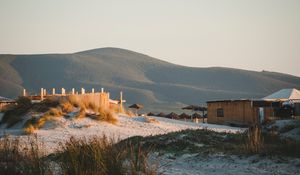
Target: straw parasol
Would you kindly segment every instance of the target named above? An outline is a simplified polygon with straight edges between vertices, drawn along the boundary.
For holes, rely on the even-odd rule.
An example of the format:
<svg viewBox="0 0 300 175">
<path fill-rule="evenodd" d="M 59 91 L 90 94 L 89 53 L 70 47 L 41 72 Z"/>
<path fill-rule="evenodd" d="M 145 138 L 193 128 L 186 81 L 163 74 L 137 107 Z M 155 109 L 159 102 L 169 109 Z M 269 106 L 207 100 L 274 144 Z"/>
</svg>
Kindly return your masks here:
<svg viewBox="0 0 300 175">
<path fill-rule="evenodd" d="M 201 118 L 203 117 L 198 113 L 194 112 L 196 113 L 192 114 L 193 119 L 196 118 L 200 119 Z"/>
<path fill-rule="evenodd" d="M 167 116 L 166 114 L 166 118 L 175 119 L 179 119 L 178 115 L 176 113 L 173 112 L 169 113 Z"/>
<path fill-rule="evenodd" d="M 188 110 L 197 111 L 201 111 L 202 112 L 202 116 L 205 116 L 205 111 L 207 111 L 207 107 L 196 105 L 190 105 L 185 107 L 184 107 L 181 109 Z M 204 117 L 202 117 L 203 121 L 204 124 Z"/>
<path fill-rule="evenodd" d="M 151 112 L 150 112 L 146 115 L 149 116 L 155 116 L 155 114 Z"/>
<path fill-rule="evenodd" d="M 130 106 L 128 107 L 131 108 L 136 109 L 136 116 L 138 114 L 138 110 L 144 107 L 142 106 L 144 105 L 139 104 L 135 103 L 137 104 L 133 104 Z"/>
<path fill-rule="evenodd" d="M 161 112 L 155 116 L 161 117 L 165 117 L 167 115 L 165 113 Z"/>
<path fill-rule="evenodd" d="M 180 119 L 190 119 L 190 115 L 186 114 L 187 113 L 183 113 L 178 116 Z"/>
</svg>

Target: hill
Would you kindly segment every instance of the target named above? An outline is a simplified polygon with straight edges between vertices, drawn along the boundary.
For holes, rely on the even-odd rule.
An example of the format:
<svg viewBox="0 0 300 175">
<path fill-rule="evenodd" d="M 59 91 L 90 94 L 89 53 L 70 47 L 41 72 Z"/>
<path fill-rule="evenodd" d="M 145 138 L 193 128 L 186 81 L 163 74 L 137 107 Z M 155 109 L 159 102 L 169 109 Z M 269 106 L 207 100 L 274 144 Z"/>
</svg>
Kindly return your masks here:
<svg viewBox="0 0 300 175">
<path fill-rule="evenodd" d="M 49 88 L 59 88 L 63 87 L 67 89 L 84 87 L 89 91 L 92 87 L 98 90 L 102 87 L 110 91 L 113 97 L 117 98 L 120 90 L 124 91 L 125 98 L 128 104 L 135 103 L 141 103 L 145 105 L 147 111 L 168 111 L 173 110 L 186 104 L 197 104 L 206 102 L 207 100 L 241 98 L 260 98 L 280 89 L 285 88 L 300 88 L 300 77 L 284 74 L 264 71 L 260 72 L 220 67 L 202 68 L 187 67 L 173 64 L 142 54 L 124 49 L 114 48 L 101 48 L 70 54 L 52 54 L 30 55 L 0 55 L 0 96 L 13 97 L 17 96 L 22 92 L 22 88 L 26 88 L 30 92 L 38 93 L 40 87 Z"/>
</svg>

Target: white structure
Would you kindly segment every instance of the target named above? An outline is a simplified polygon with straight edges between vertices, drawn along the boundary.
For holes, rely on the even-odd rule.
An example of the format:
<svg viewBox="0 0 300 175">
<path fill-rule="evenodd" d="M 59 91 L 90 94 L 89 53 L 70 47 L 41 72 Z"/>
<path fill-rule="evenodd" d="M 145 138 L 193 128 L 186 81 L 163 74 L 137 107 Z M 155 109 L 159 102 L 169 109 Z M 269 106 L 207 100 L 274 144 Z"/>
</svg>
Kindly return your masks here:
<svg viewBox="0 0 300 175">
<path fill-rule="evenodd" d="M 294 88 L 292 89 L 283 89 L 276 92 L 263 98 L 265 100 L 276 100 L 280 101 L 295 100 L 300 100 L 300 91 Z"/>
</svg>

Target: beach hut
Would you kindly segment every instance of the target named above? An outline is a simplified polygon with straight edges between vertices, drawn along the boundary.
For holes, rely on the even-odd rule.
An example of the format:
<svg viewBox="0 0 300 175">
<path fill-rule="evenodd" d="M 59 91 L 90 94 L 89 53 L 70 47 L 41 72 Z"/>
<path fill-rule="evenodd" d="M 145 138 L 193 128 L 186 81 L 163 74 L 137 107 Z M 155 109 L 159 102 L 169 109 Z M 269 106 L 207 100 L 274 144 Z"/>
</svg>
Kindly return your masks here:
<svg viewBox="0 0 300 175">
<path fill-rule="evenodd" d="M 208 109 L 207 113 L 208 117 L 207 119 L 208 123 L 221 124 L 237 125 L 241 126 L 257 124 L 262 124 L 266 122 L 279 119 L 294 118 L 300 116 L 300 92 L 296 89 L 283 89 L 261 99 L 256 99 L 254 100 L 250 99 L 230 100 L 226 100 L 208 101 L 207 104 Z"/>
</svg>

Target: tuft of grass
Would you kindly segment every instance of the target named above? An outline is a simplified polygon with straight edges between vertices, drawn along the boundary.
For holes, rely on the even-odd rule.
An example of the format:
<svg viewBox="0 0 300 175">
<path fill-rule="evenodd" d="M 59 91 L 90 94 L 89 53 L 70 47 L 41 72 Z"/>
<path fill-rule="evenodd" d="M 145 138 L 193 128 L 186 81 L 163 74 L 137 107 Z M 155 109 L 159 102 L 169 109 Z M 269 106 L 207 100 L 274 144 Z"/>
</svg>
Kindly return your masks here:
<svg viewBox="0 0 300 175">
<path fill-rule="evenodd" d="M 33 134 L 36 129 L 32 124 L 28 124 L 26 127 L 25 126 L 23 130 L 25 134 Z"/>
<path fill-rule="evenodd" d="M 72 136 L 65 144 L 61 144 L 58 155 L 59 164 L 62 170 L 62 174 L 86 175 L 95 174 L 107 175 L 118 174 L 129 174 L 136 175 L 141 174 L 148 175 L 157 174 L 157 170 L 152 167 L 148 161 L 150 152 L 146 150 L 144 150 L 141 146 L 123 142 L 124 143 L 117 143 L 115 139 L 109 139 L 104 135 L 101 137 L 94 137 L 90 139 L 76 139 Z"/>
<path fill-rule="evenodd" d="M 71 95 L 69 96 L 68 96 L 66 100 L 70 102 L 72 106 L 73 105 L 75 107 L 79 107 L 83 106 L 83 104 L 79 102 L 79 101 L 75 95 Z"/>
<path fill-rule="evenodd" d="M 115 112 L 109 109 L 105 109 L 100 107 L 98 110 L 99 115 L 95 118 L 94 119 L 107 122 L 109 123 L 116 124 L 118 121 L 116 117 L 116 114 L 114 113 Z"/>
<path fill-rule="evenodd" d="M 38 142 L 37 136 L 30 136 L 26 142 L 26 144 L 23 143 L 24 142 L 22 139 L 22 145 L 20 138 L 12 138 L 7 135 L 4 138 L 0 139 L 0 169 L 1 175 L 10 175 L 14 174 L 27 175 L 44 175 L 46 174 L 51 175 L 52 173 L 48 166 L 47 162 L 42 158 L 46 155 L 44 146 Z"/>
<path fill-rule="evenodd" d="M 127 116 L 131 117 L 135 116 L 134 112 L 133 112 L 130 110 L 126 110 L 125 113 Z"/>
<path fill-rule="evenodd" d="M 22 121 L 22 116 L 28 112 L 32 106 L 31 101 L 28 97 L 20 97 L 16 100 L 17 104 L 17 105 L 12 108 L 13 109 L 8 110 L 5 112 L 1 121 L 0 124 L 7 124 L 7 126 L 8 128 L 13 126 L 17 123 L 21 121 Z"/>
<path fill-rule="evenodd" d="M 159 121 L 154 118 L 149 117 L 145 117 L 145 121 L 148 123 L 159 123 Z"/>
<path fill-rule="evenodd" d="M 257 125 L 249 127 L 249 128 L 247 132 L 245 144 L 245 150 L 250 153 L 261 153 L 263 149 L 264 145 L 264 141 L 263 140 L 261 128 Z"/>
<path fill-rule="evenodd" d="M 74 106 L 68 101 L 64 101 L 60 103 L 60 105 L 62 112 L 67 113 L 69 113 L 73 111 L 74 110 Z"/>
</svg>

